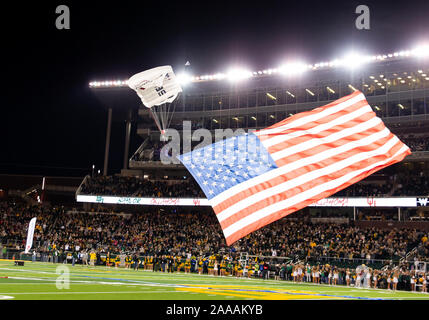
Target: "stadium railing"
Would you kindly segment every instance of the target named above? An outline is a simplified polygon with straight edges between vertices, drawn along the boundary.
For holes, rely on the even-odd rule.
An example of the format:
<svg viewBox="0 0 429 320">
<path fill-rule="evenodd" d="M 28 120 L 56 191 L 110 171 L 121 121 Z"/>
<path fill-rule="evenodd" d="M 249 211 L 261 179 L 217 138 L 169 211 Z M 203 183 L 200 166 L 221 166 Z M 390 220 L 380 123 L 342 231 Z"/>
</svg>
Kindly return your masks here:
<svg viewBox="0 0 429 320">
<path fill-rule="evenodd" d="M 75 195 L 76 199 L 78 194 L 79 195 L 81 194 L 82 186 L 86 184 L 86 181 L 91 177 L 88 175 L 86 175 L 77 189 L 75 193 Z"/>
</svg>

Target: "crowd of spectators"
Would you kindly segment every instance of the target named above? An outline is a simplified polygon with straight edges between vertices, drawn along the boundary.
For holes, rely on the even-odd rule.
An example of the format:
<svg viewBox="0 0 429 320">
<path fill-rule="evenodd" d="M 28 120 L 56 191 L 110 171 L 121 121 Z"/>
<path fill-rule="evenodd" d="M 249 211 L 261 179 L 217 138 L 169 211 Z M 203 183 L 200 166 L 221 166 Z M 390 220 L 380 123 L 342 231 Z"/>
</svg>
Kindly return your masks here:
<svg viewBox="0 0 429 320">
<path fill-rule="evenodd" d="M 369 262 L 379 259 L 397 260 L 413 248 L 424 242 L 424 249 L 420 250 L 420 255 L 428 257 L 427 233 L 415 230 L 402 229 L 398 230 L 366 229 L 347 224 L 322 223 L 312 224 L 309 219 L 295 221 L 285 218 L 256 231 L 237 242 L 232 247 L 227 247 L 220 227 L 215 215 L 210 210 L 177 208 L 163 209 L 148 207 L 147 212 L 139 214 L 119 214 L 66 212 L 64 208 L 47 208 L 39 205 L 33 206 L 3 202 L 0 206 L 0 237 L 3 242 L 12 241 L 22 248 L 25 244 L 27 226 L 30 219 L 36 215 L 37 223 L 34 238 L 37 250 L 46 250 L 54 244 L 58 250 L 78 246 L 82 249 L 96 248 L 105 252 L 135 251 L 145 255 L 179 254 L 188 253 L 199 256 L 221 252 L 229 252 L 236 254 L 242 251 L 252 255 L 308 258 L 329 257 L 345 260 L 362 259 Z"/>
<path fill-rule="evenodd" d="M 429 151 L 429 137 L 416 137 L 412 136 L 398 135 L 398 136 L 411 150 L 412 151 Z"/>
<path fill-rule="evenodd" d="M 346 284 L 347 269 L 353 270 L 358 265 L 365 264 L 374 268 L 381 267 L 380 261 L 398 261 L 414 248 L 415 254 L 414 259 L 429 262 L 429 244 L 427 231 L 421 231 L 413 229 L 396 229 L 360 228 L 350 223 L 312 223 L 308 217 L 301 219 L 285 218 L 256 231 L 229 247 L 226 244 L 219 224 L 214 214 L 210 210 L 149 207 L 144 213 L 103 213 L 70 211 L 63 207 L 50 207 L 10 202 L 0 202 L 0 247 L 10 247 L 17 253 L 24 251 L 28 223 L 32 217 L 37 217 L 34 239 L 33 251 L 45 259 L 54 262 L 65 260 L 67 252 L 73 252 L 73 264 L 79 252 L 85 255 L 89 252 L 97 252 L 97 260 L 101 255 L 126 253 L 143 257 L 172 257 L 184 259 L 193 257 L 202 260 L 206 257 L 215 256 L 229 260 L 237 271 L 240 253 L 262 257 L 249 265 L 258 277 L 258 261 L 265 260 L 271 263 L 271 269 L 276 278 L 296 281 L 292 272 L 297 268 L 295 263 L 282 263 L 280 259 L 287 256 L 292 261 L 304 261 L 312 266 L 321 274 L 320 283 L 331 283 L 334 270 L 340 275 L 337 284 Z M 387 280 L 395 272 L 391 269 L 377 272 L 379 289 L 387 286 Z M 407 266 L 399 274 L 410 283 L 413 274 Z M 350 282 L 356 284 L 356 277 Z M 351 271 L 350 276 L 357 275 Z"/>
<path fill-rule="evenodd" d="M 391 192 L 393 187 L 392 183 L 356 183 L 340 191 L 333 195 L 335 197 L 376 197 L 387 196 Z"/>
<path fill-rule="evenodd" d="M 429 196 L 429 174 L 422 171 L 417 174 L 402 174 L 398 175 L 398 185 L 393 195 L 396 196 Z"/>
<path fill-rule="evenodd" d="M 153 181 L 137 177 L 117 176 L 99 176 L 95 177 L 88 177 L 82 185 L 81 192 L 83 194 L 94 195 L 108 195 L 134 197 L 165 197 L 170 198 L 187 197 L 191 197 L 195 198 L 204 196 L 203 192 L 195 181 L 196 180 L 191 179 L 180 181 Z"/>
</svg>

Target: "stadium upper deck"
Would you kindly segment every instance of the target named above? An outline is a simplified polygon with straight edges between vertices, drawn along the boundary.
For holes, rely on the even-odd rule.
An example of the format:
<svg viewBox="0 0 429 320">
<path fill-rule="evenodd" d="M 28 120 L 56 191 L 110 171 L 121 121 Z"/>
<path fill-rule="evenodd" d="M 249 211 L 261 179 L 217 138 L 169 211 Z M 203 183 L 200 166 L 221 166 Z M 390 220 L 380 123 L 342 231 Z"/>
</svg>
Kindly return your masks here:
<svg viewBox="0 0 429 320">
<path fill-rule="evenodd" d="M 214 81 L 202 83 L 188 83 L 184 88 L 184 93 L 179 99 L 172 122 L 172 126 L 180 130 L 183 120 L 189 120 L 193 122 L 193 127 L 198 128 L 202 127 L 211 130 L 225 128 L 263 128 L 282 120 L 291 115 L 321 106 L 357 90 L 362 91 L 378 116 L 383 117 L 386 123 L 391 123 L 407 121 L 429 121 L 429 62 L 424 60 L 403 60 L 374 64 L 366 68 L 352 70 L 337 69 L 309 71 L 297 76 L 285 77 L 281 75 L 251 79 L 235 83 L 227 81 Z M 138 110 L 142 121 L 137 132 L 143 134 L 148 129 L 157 130 L 149 116 L 148 110 L 143 106 Z"/>
<path fill-rule="evenodd" d="M 286 75 L 275 68 L 256 72 L 241 81 L 230 81 L 227 75 L 221 74 L 188 78 L 187 83 L 183 85 L 183 93 L 178 99 L 170 127 L 180 130 L 183 128 L 183 121 L 191 121 L 193 129 L 203 128 L 211 130 L 232 128 L 255 129 L 264 128 L 280 121 L 294 114 L 321 106 L 358 90 L 364 93 L 373 109 L 392 131 L 397 134 L 429 135 L 429 60 L 427 54 L 423 56 L 402 52 L 382 56 L 372 57 L 374 61 L 367 63 L 360 63 L 352 60 L 340 66 L 330 66 L 334 62 L 308 65 L 303 69 Z M 113 98 L 123 109 L 140 106 L 138 112 L 139 117 L 137 133 L 145 140 L 148 135 L 156 142 L 159 132 L 147 108 L 142 105 L 124 81 L 107 81 L 105 82 L 91 82 L 90 87 L 96 91 L 98 95 L 109 99 L 109 106 Z"/>
</svg>

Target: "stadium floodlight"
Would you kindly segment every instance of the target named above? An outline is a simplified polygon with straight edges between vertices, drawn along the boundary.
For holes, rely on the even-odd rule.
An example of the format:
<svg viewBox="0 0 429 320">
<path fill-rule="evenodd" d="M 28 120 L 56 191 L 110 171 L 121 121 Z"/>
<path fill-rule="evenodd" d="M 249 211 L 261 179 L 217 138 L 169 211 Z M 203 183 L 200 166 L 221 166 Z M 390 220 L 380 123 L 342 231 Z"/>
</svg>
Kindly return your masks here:
<svg viewBox="0 0 429 320">
<path fill-rule="evenodd" d="M 315 95 L 313 92 L 308 89 L 305 89 L 306 92 L 313 96 Z"/>
<path fill-rule="evenodd" d="M 405 109 L 405 108 L 402 104 L 398 104 L 398 105 L 401 109 Z"/>
<path fill-rule="evenodd" d="M 373 58 L 368 56 L 364 56 L 354 52 L 352 52 L 348 54 L 342 59 L 341 60 L 340 59 L 338 64 L 344 66 L 348 68 L 353 69 L 357 68 L 373 59 Z M 377 56 L 376 59 L 380 60 L 383 56 Z"/>
<path fill-rule="evenodd" d="M 178 81 L 181 85 L 185 85 L 192 81 L 192 79 L 193 77 L 186 73 L 181 73 L 176 76 L 176 77 Z"/>
<path fill-rule="evenodd" d="M 350 84 L 347 86 L 354 91 L 357 91 L 357 89 L 355 88 Z"/>
<path fill-rule="evenodd" d="M 277 98 L 269 93 L 266 93 L 267 96 L 273 100 L 277 100 Z"/>
<path fill-rule="evenodd" d="M 308 66 L 305 64 L 301 62 L 293 62 L 291 63 L 287 63 L 282 65 L 278 68 L 278 72 L 284 75 L 291 75 L 300 74 L 304 72 L 308 69 Z"/>
<path fill-rule="evenodd" d="M 293 98 L 295 98 L 295 95 L 288 91 L 286 91 L 287 94 Z"/>
<path fill-rule="evenodd" d="M 333 94 L 335 94 L 335 91 L 331 88 L 329 86 L 327 87 L 326 87 L 329 92 Z"/>
<path fill-rule="evenodd" d="M 421 57 L 425 57 L 429 56 L 429 45 L 421 45 L 412 50 L 411 52 L 414 56 Z"/>
<path fill-rule="evenodd" d="M 320 62 L 313 64 L 305 64 L 299 61 L 291 62 L 286 63 L 277 68 L 269 68 L 257 71 L 253 71 L 237 68 L 232 69 L 226 73 L 219 73 L 208 75 L 192 76 L 178 75 L 180 83 L 185 84 L 191 82 L 201 82 L 228 79 L 231 81 L 237 81 L 254 77 L 259 77 L 272 76 L 278 74 L 289 76 L 303 73 L 309 70 L 317 70 L 329 68 L 345 67 L 350 69 L 354 69 L 368 63 L 374 63 L 408 58 L 413 57 L 429 57 L 429 43 L 424 43 L 411 50 L 402 50 L 391 53 L 372 55 L 363 55 L 355 52 L 351 52 L 341 59 L 335 59 L 328 62 Z M 89 83 L 89 88 L 101 88 L 128 87 L 127 80 L 111 80 L 109 81 L 93 81 Z"/>
<path fill-rule="evenodd" d="M 253 74 L 252 72 L 245 69 L 235 68 L 231 69 L 227 72 L 227 77 L 230 81 L 234 81 L 233 82 L 242 80 L 247 79 L 253 76 Z"/>
</svg>

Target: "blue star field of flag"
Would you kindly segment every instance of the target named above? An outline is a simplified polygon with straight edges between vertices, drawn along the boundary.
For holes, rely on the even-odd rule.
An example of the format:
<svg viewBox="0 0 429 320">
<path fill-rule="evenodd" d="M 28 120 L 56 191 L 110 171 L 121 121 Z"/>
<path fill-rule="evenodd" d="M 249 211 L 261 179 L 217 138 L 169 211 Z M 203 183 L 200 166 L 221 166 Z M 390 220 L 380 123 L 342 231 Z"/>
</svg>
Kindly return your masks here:
<svg viewBox="0 0 429 320">
<path fill-rule="evenodd" d="M 257 136 L 252 133 L 248 133 L 242 135 L 222 140 L 211 145 L 196 149 L 191 152 L 178 156 L 178 158 L 186 167 L 193 176 L 200 186 L 208 199 L 210 199 L 236 185 L 237 185 L 278 167 L 275 162 L 262 144 Z"/>
</svg>

